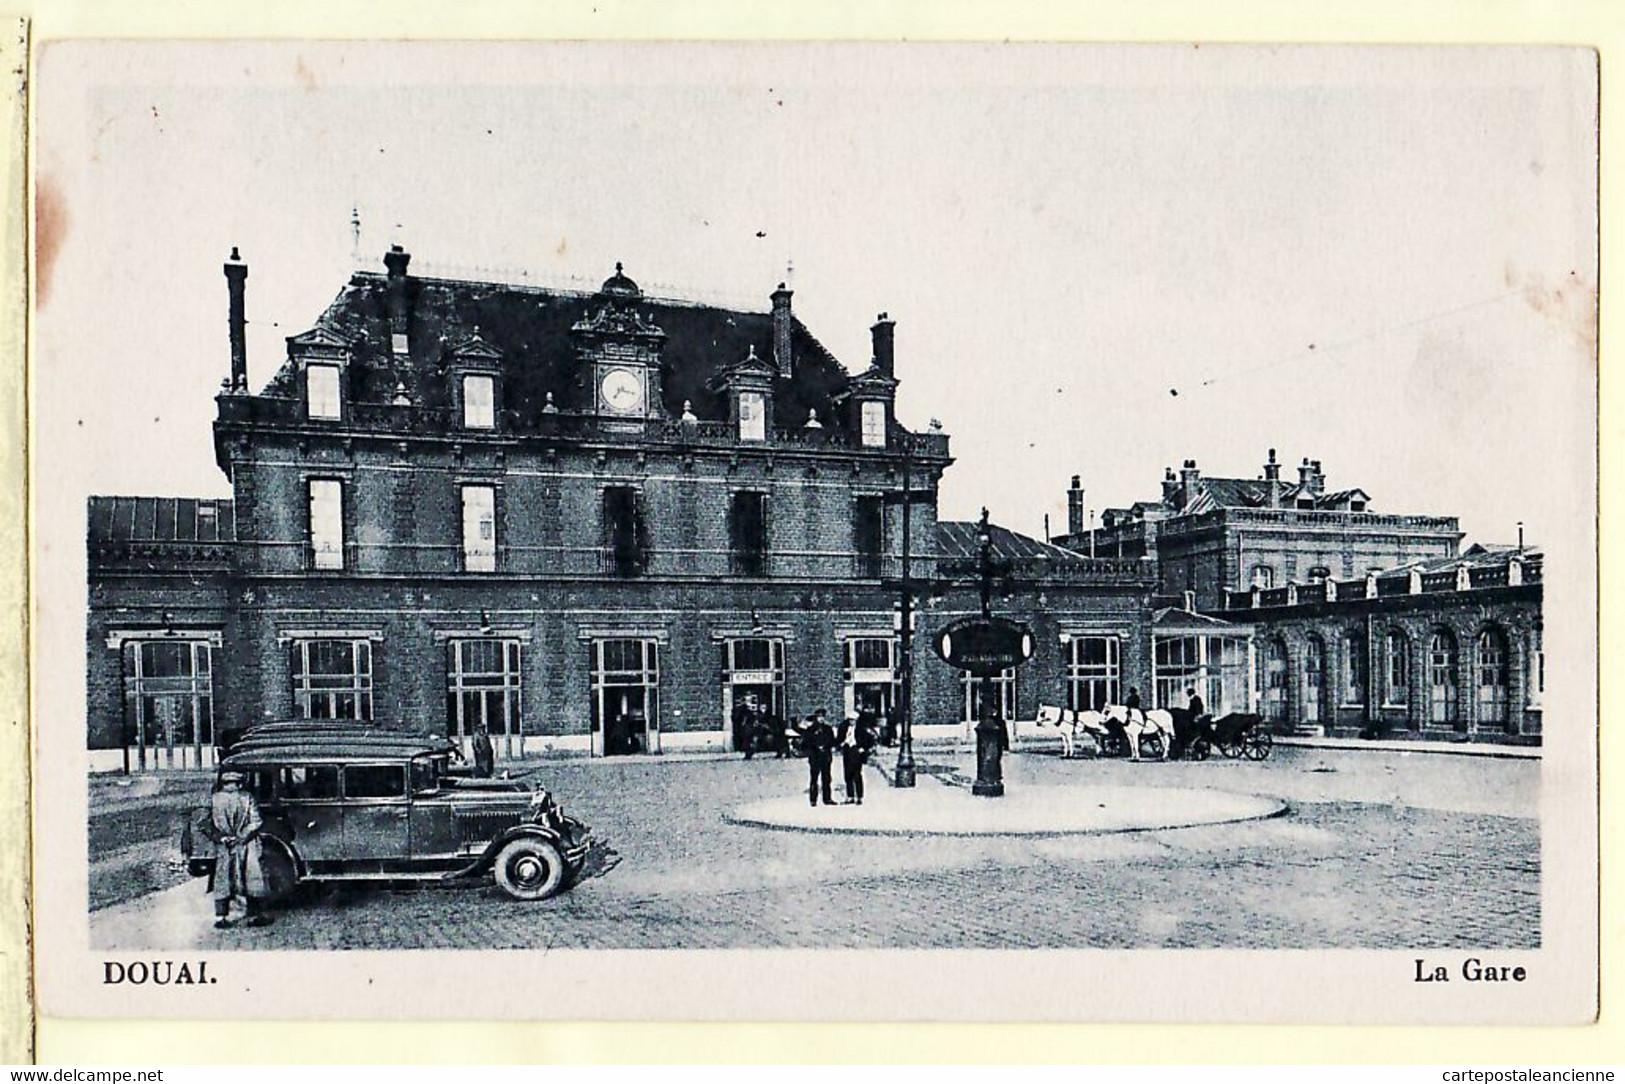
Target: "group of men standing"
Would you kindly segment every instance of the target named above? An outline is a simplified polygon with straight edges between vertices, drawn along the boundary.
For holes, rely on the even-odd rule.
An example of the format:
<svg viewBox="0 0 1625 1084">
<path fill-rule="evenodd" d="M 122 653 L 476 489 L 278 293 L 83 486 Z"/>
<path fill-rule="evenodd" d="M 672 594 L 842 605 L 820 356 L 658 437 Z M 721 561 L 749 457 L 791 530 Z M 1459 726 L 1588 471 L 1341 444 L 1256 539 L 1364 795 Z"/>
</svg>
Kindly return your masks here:
<svg viewBox="0 0 1625 1084">
<path fill-rule="evenodd" d="M 831 776 L 834 750 L 840 749 L 843 767 L 844 804 L 862 805 L 863 799 L 863 770 L 878 740 L 878 721 L 872 713 L 864 711 L 843 721 L 838 729 L 829 726 L 824 709 L 818 709 L 795 727 L 802 748 L 809 761 L 809 803 L 816 807 L 821 799 L 825 805 L 833 805 Z"/>
</svg>

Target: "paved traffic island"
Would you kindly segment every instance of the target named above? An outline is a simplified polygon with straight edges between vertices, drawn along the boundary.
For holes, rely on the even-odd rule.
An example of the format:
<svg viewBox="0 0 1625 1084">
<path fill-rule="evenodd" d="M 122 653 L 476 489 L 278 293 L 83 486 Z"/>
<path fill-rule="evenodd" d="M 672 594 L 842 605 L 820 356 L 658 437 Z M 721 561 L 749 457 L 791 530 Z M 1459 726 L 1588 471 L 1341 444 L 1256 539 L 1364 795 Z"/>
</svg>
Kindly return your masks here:
<svg viewBox="0 0 1625 1084">
<path fill-rule="evenodd" d="M 779 830 L 880 835 L 1007 836 L 1064 836 L 1164 830 L 1263 819 L 1285 814 L 1288 804 L 1275 798 L 1196 788 L 1097 785 L 1023 786 L 997 798 L 976 797 L 967 789 L 922 778 L 914 789 L 872 788 L 863 805 L 810 806 L 803 795 L 753 802 L 724 812 L 723 819 L 731 824 Z"/>
</svg>

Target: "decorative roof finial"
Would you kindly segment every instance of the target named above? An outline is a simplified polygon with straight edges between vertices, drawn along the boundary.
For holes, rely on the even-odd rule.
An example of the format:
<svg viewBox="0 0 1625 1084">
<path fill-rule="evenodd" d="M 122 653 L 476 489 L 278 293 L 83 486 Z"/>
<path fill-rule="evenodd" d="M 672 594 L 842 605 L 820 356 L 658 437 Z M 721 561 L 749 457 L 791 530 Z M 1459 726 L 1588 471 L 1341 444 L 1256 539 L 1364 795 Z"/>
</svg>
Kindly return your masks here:
<svg viewBox="0 0 1625 1084">
<path fill-rule="evenodd" d="M 821 429 L 822 425 L 819 421 L 817 417 L 815 408 L 810 408 L 808 414 L 807 422 L 805 424 L 805 428 L 810 429 Z"/>
<path fill-rule="evenodd" d="M 691 400 L 684 399 L 681 416 L 681 421 L 685 423 L 697 423 L 698 419 L 692 410 L 692 404 Z"/>
<path fill-rule="evenodd" d="M 550 391 L 545 394 L 545 402 L 542 409 L 544 413 L 550 414 L 557 413 L 558 409 L 554 402 L 554 393 Z"/>
</svg>

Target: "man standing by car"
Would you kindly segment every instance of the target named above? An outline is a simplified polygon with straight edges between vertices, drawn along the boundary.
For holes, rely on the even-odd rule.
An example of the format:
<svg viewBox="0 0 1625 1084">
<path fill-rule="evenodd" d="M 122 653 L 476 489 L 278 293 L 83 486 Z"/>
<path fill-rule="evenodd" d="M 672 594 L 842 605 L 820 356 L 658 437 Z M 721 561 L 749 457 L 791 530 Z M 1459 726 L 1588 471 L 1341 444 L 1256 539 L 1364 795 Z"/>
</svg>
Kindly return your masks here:
<svg viewBox="0 0 1625 1084">
<path fill-rule="evenodd" d="M 832 783 L 831 774 L 833 751 L 836 745 L 836 733 L 825 720 L 825 710 L 819 709 L 814 712 L 801 732 L 802 744 L 809 761 L 809 801 L 812 806 L 816 806 L 821 795 L 825 805 L 834 804 L 831 792 Z"/>
<path fill-rule="evenodd" d="M 241 772 L 228 770 L 222 773 L 219 788 L 211 797 L 204 833 L 214 842 L 215 861 L 211 884 L 215 902 L 216 928 L 227 928 L 235 924 L 231 909 L 239 904 L 249 926 L 266 926 L 270 919 L 257 911 L 257 898 L 266 894 L 262 863 L 262 847 L 259 836 L 263 820 L 256 800 L 245 788 L 246 776 Z"/>
<path fill-rule="evenodd" d="M 837 740 L 843 759 L 843 782 L 846 804 L 863 804 L 863 773 L 864 767 L 875 745 L 877 728 L 875 718 L 871 713 L 864 711 L 844 721 L 838 733 Z"/>
<path fill-rule="evenodd" d="M 485 724 L 479 724 L 476 729 L 472 744 L 476 778 L 491 778 L 494 774 L 494 747 Z"/>
</svg>

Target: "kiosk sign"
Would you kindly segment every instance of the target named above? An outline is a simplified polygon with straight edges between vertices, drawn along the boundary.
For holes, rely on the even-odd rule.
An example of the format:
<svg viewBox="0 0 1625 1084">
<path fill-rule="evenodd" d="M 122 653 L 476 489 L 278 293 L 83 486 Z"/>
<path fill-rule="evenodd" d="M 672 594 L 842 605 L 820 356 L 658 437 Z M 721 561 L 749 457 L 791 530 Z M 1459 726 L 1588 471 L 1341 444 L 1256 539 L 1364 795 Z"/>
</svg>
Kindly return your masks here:
<svg viewBox="0 0 1625 1084">
<path fill-rule="evenodd" d="M 1033 655 L 1033 640 L 1030 630 L 1021 623 L 1003 618 L 977 616 L 954 621 L 937 633 L 933 641 L 936 652 L 948 665 L 984 677 L 997 675 L 1005 669 L 1022 665 Z"/>
</svg>

